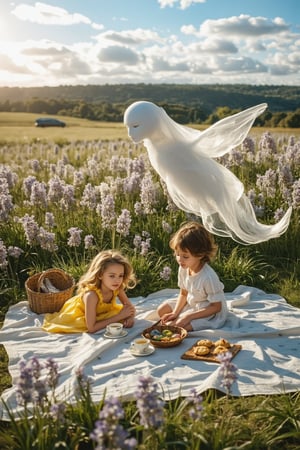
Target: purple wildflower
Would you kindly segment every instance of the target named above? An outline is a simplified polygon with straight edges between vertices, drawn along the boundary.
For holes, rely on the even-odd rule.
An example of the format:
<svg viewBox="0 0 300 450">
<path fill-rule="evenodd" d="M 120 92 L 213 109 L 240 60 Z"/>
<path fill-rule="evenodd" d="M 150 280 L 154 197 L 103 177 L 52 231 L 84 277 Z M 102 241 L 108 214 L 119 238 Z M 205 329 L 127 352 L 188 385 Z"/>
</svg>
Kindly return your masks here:
<svg viewBox="0 0 300 450">
<path fill-rule="evenodd" d="M 115 173 L 118 171 L 119 167 L 119 157 L 117 155 L 113 155 L 110 160 L 110 171 L 111 171 Z"/>
<path fill-rule="evenodd" d="M 8 183 L 6 179 L 0 177 L 0 221 L 7 221 L 9 217 L 10 212 L 13 210 L 14 206 L 12 202 L 12 197 L 9 192 L 9 188 Z"/>
<path fill-rule="evenodd" d="M 81 234 L 83 230 L 80 229 L 76 227 L 71 227 L 68 231 L 70 235 L 70 236 L 67 243 L 71 247 L 79 247 L 81 243 Z"/>
<path fill-rule="evenodd" d="M 87 248 L 87 250 L 93 247 L 94 239 L 93 235 L 86 235 L 84 238 L 84 246 L 86 250 Z"/>
<path fill-rule="evenodd" d="M 236 148 L 235 148 L 230 151 L 228 156 L 229 160 L 230 166 L 234 165 L 237 166 L 242 166 L 242 165 L 244 161 L 244 156 L 242 152 Z"/>
<path fill-rule="evenodd" d="M 37 380 L 40 378 L 41 374 L 42 367 L 39 361 L 36 357 L 32 357 L 30 361 L 29 359 L 28 365 L 31 369 L 32 373 L 32 376 Z"/>
<path fill-rule="evenodd" d="M 53 213 L 49 212 L 46 212 L 45 215 L 45 225 L 51 229 L 56 225 L 55 223 L 55 219 Z"/>
<path fill-rule="evenodd" d="M 122 196 L 125 191 L 124 187 L 127 181 L 126 180 L 126 179 L 118 177 L 112 178 L 112 176 L 110 180 L 111 186 L 111 193 L 116 197 Z"/>
<path fill-rule="evenodd" d="M 47 373 L 46 381 L 49 387 L 53 390 L 55 389 L 58 383 L 59 375 L 58 370 L 58 366 L 56 362 L 51 358 L 50 358 L 46 360 L 45 366 L 48 370 L 48 375 Z"/>
<path fill-rule="evenodd" d="M 253 155 L 255 152 L 255 144 L 254 140 L 250 137 L 246 137 L 241 146 L 243 152 L 245 152 Z"/>
<path fill-rule="evenodd" d="M 37 245 L 39 242 L 39 228 L 38 224 L 34 221 L 34 216 L 30 216 L 26 214 L 19 220 L 22 224 L 24 230 L 27 243 L 31 246 Z"/>
<path fill-rule="evenodd" d="M 169 234 L 172 233 L 172 226 L 167 222 L 163 220 L 162 222 L 162 226 L 163 230 Z"/>
<path fill-rule="evenodd" d="M 141 175 L 135 172 L 133 173 L 125 179 L 125 181 L 123 185 L 123 189 L 125 194 L 131 194 L 138 191 L 140 187 L 141 179 Z"/>
<path fill-rule="evenodd" d="M 143 215 L 144 214 L 144 210 L 142 205 L 141 202 L 136 202 L 134 205 L 134 210 L 136 215 L 139 216 Z"/>
<path fill-rule="evenodd" d="M 54 403 L 56 404 L 52 404 L 50 408 L 50 417 L 51 417 L 59 423 L 62 424 L 64 423 L 66 419 L 65 418 L 66 405 L 63 403 Z"/>
<path fill-rule="evenodd" d="M 24 251 L 20 248 L 16 246 L 9 246 L 7 250 L 8 255 L 11 257 L 18 259 L 23 252 L 24 254 Z"/>
<path fill-rule="evenodd" d="M 125 163 L 125 159 L 120 157 L 119 155 L 113 155 L 110 160 L 110 171 L 114 173 L 120 172 L 124 170 L 125 170 L 126 165 Z"/>
<path fill-rule="evenodd" d="M 64 188 L 63 193 L 63 197 L 60 202 L 61 209 L 66 211 L 70 209 L 73 204 L 75 203 L 74 186 L 70 185 L 65 185 Z"/>
<path fill-rule="evenodd" d="M 33 357 L 27 361 L 20 361 L 20 375 L 17 384 L 17 403 L 26 407 L 29 402 L 32 402 L 36 405 L 41 405 L 47 396 L 47 389 L 46 384 L 41 378 L 41 374 L 43 367 L 37 358 Z"/>
<path fill-rule="evenodd" d="M 65 183 L 56 176 L 56 177 L 50 179 L 48 183 L 49 187 L 48 196 L 48 200 L 51 202 L 57 202 L 57 203 L 61 200 L 63 196 L 64 186 Z"/>
<path fill-rule="evenodd" d="M 96 189 L 90 184 L 92 183 L 89 183 L 85 186 L 80 203 L 81 206 L 84 206 L 93 211 L 96 207 L 98 202 L 97 193 Z"/>
<path fill-rule="evenodd" d="M 1 181 L 0 186 L 4 179 L 5 179 L 9 189 L 13 188 L 13 186 L 17 183 L 18 179 L 18 175 L 14 172 L 12 172 L 11 168 L 3 165 L 1 165 L 0 168 L 0 177 Z"/>
<path fill-rule="evenodd" d="M 286 160 L 290 162 L 289 163 L 297 167 L 300 165 L 300 141 L 296 142 L 292 142 L 294 143 L 292 144 L 289 143 L 285 153 Z"/>
<path fill-rule="evenodd" d="M 78 170 L 79 171 L 74 171 L 73 178 L 73 182 L 74 186 L 79 186 L 83 183 L 84 179 L 84 175 L 82 171 Z"/>
<path fill-rule="evenodd" d="M 278 170 L 278 177 L 279 185 L 281 185 L 290 186 L 293 182 L 293 176 L 292 171 L 289 165 L 282 162 L 282 160 L 279 160 Z"/>
<path fill-rule="evenodd" d="M 280 208 L 276 209 L 276 210 L 274 214 L 274 218 L 275 222 L 277 222 L 284 216 L 285 212 L 283 209 L 284 208 Z"/>
<path fill-rule="evenodd" d="M 190 405 L 190 407 L 188 413 L 192 420 L 200 420 L 202 415 L 203 407 L 202 403 L 203 401 L 203 397 L 199 394 L 197 393 L 196 389 L 192 388 L 190 392 L 191 394 L 187 399 Z"/>
<path fill-rule="evenodd" d="M 141 185 L 141 189 L 140 194 L 141 202 L 144 208 L 145 213 L 148 214 L 152 214 L 156 211 L 154 207 L 157 203 L 158 191 L 157 187 L 153 182 L 151 174 L 148 171 L 142 180 Z"/>
<path fill-rule="evenodd" d="M 135 236 L 133 240 L 133 244 L 136 250 L 139 250 L 141 246 L 142 238 L 140 235 L 135 235 Z"/>
<path fill-rule="evenodd" d="M 47 205 L 47 196 L 46 187 L 45 183 L 41 182 L 35 181 L 31 187 L 30 202 L 33 205 L 44 207 L 48 206 Z"/>
<path fill-rule="evenodd" d="M 83 367 L 79 367 L 76 371 L 77 388 L 76 390 L 78 395 L 80 395 L 84 392 L 88 392 L 90 390 L 91 384 L 91 380 L 88 376 L 84 374 L 84 370 Z"/>
<path fill-rule="evenodd" d="M 257 180 L 256 184 L 257 186 L 261 191 L 266 193 L 268 197 L 274 198 L 276 193 L 277 177 L 276 171 L 272 169 L 268 169 L 265 173 L 264 175 L 257 175 Z"/>
<path fill-rule="evenodd" d="M 256 198 L 256 194 L 254 189 L 251 189 L 249 190 L 247 195 L 252 204 L 253 206 Z"/>
<path fill-rule="evenodd" d="M 288 188 L 285 186 L 281 186 L 281 194 L 284 201 L 285 203 L 286 201 L 287 205 L 292 206 L 293 201 L 292 200 L 292 190 Z"/>
<path fill-rule="evenodd" d="M 135 173 L 135 174 L 141 178 L 144 175 L 145 171 L 145 163 L 143 158 L 141 155 L 141 157 L 128 160 L 127 170 L 128 176 L 129 176 Z"/>
<path fill-rule="evenodd" d="M 26 405 L 32 401 L 33 381 L 32 373 L 31 368 L 27 367 L 25 362 L 21 361 L 19 367 L 20 365 L 20 375 L 17 383 L 16 396 L 18 404 L 27 406 Z"/>
<path fill-rule="evenodd" d="M 41 405 L 44 403 L 43 402 L 47 396 L 47 389 L 46 385 L 41 379 L 37 379 L 34 383 L 34 389 L 32 393 L 32 399 L 35 404 Z"/>
<path fill-rule="evenodd" d="M 131 222 L 131 218 L 130 211 L 126 209 L 123 209 L 120 215 L 117 219 L 116 230 L 120 235 L 124 236 L 124 237 L 129 235 Z"/>
<path fill-rule="evenodd" d="M 292 205 L 295 209 L 299 209 L 300 207 L 300 178 L 293 183 L 292 192 Z"/>
<path fill-rule="evenodd" d="M 165 266 L 161 272 L 160 273 L 160 278 L 165 281 L 168 281 L 170 278 L 172 271 L 170 267 L 169 266 Z"/>
<path fill-rule="evenodd" d="M 3 241 L 0 238 L 0 269 L 3 269 L 7 267 L 8 266 L 7 255 L 7 249 Z"/>
<path fill-rule="evenodd" d="M 226 389 L 227 394 L 229 394 L 230 393 L 231 387 L 234 382 L 237 378 L 236 371 L 237 373 L 237 368 L 231 361 L 232 357 L 232 353 L 228 351 L 218 355 L 217 357 L 221 364 L 220 367 L 220 374 L 222 377 L 221 385 Z"/>
<path fill-rule="evenodd" d="M 32 186 L 36 181 L 36 177 L 32 176 L 29 176 L 23 180 L 23 189 L 26 197 L 29 198 L 31 194 Z"/>
<path fill-rule="evenodd" d="M 102 199 L 102 203 L 100 207 L 100 212 L 102 221 L 102 225 L 104 229 L 109 229 L 111 228 L 116 216 L 115 211 L 115 205 L 114 198 L 112 194 L 108 194 Z M 97 210 L 98 212 L 98 207 Z"/>
<path fill-rule="evenodd" d="M 276 143 L 270 132 L 266 132 L 262 134 L 259 144 L 259 149 L 269 156 L 271 156 L 277 152 L 277 148 Z"/>
<path fill-rule="evenodd" d="M 30 163 L 31 167 L 35 173 L 36 172 L 37 172 L 41 170 L 40 162 L 37 160 L 31 160 Z"/>
<path fill-rule="evenodd" d="M 160 399 L 157 391 L 158 387 L 157 385 L 151 377 L 145 377 L 141 376 L 139 379 L 137 392 L 136 393 L 136 399 L 137 397 L 136 405 L 140 415 L 140 423 L 146 428 L 152 428 L 157 429 L 162 426 L 164 417 L 164 401 Z"/>
<path fill-rule="evenodd" d="M 40 227 L 39 232 L 38 238 L 41 248 L 48 251 L 52 253 L 58 250 L 58 246 L 55 242 L 55 233 L 49 232 L 42 227 Z"/>
<path fill-rule="evenodd" d="M 103 200 L 106 196 L 110 194 L 110 188 L 108 184 L 104 182 L 102 182 L 99 187 L 100 191 L 101 199 L 102 202 Z"/>
<path fill-rule="evenodd" d="M 117 398 L 111 398 L 106 400 L 102 409 L 99 414 L 99 420 L 95 423 L 95 427 L 93 431 L 90 435 L 91 439 L 97 443 L 96 450 L 109 450 L 113 449 L 124 450 L 131 450 L 136 448 L 137 442 L 135 438 L 130 438 L 128 433 L 118 421 L 124 417 L 124 411 L 120 402 Z"/>
<path fill-rule="evenodd" d="M 143 256 L 146 256 L 148 253 L 150 249 L 151 245 L 150 242 L 151 244 L 151 238 L 147 238 L 146 240 L 142 241 L 141 242 L 141 250 L 140 254 Z"/>
</svg>

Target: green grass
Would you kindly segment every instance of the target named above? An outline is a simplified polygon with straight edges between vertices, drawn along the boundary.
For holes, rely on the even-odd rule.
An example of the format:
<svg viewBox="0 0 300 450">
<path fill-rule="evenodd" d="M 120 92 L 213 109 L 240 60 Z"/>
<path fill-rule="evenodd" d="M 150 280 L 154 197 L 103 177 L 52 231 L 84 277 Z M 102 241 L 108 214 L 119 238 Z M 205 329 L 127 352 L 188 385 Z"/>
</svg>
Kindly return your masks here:
<svg viewBox="0 0 300 450">
<path fill-rule="evenodd" d="M 50 116 L 63 120 L 66 124 L 65 128 L 54 127 L 40 128 L 35 126 L 35 120 L 39 117 L 49 117 L 49 115 L 26 113 L 12 113 L 0 112 L 0 143 L 4 144 L 7 142 L 11 143 L 14 142 L 29 143 L 33 141 L 59 141 L 72 142 L 80 140 L 106 140 L 125 139 L 127 135 L 126 127 L 121 123 L 112 123 L 92 121 L 77 118 L 60 116 Z"/>
</svg>

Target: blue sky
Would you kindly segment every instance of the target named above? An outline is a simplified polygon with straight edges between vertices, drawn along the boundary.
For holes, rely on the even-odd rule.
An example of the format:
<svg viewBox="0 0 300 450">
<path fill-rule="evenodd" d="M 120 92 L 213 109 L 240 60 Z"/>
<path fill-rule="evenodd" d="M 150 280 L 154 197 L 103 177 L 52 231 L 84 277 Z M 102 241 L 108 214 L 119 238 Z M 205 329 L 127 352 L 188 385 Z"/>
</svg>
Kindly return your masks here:
<svg viewBox="0 0 300 450">
<path fill-rule="evenodd" d="M 69 84 L 164 83 L 201 84 L 214 83 L 232 83 L 294 85 L 300 85 L 300 0 L 294 0 L 46 0 L 38 1 L 26 0 L 18 1 L 0 0 L 0 86 L 36 86 Z"/>
</svg>

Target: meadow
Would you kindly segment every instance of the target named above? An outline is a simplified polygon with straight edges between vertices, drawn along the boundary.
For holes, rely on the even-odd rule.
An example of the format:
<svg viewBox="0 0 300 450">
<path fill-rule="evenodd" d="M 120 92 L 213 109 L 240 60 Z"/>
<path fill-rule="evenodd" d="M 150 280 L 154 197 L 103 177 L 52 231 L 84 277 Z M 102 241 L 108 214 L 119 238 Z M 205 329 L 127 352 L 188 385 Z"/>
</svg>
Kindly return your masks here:
<svg viewBox="0 0 300 450">
<path fill-rule="evenodd" d="M 9 306 L 26 298 L 24 284 L 28 276 L 51 267 L 62 268 L 78 280 L 90 260 L 100 249 L 117 248 L 130 257 L 139 281 L 131 296 L 146 295 L 160 289 L 177 287 L 177 265 L 168 245 L 171 234 L 186 220 L 196 219 L 177 209 L 169 197 L 164 184 L 153 171 L 143 145 L 133 145 L 127 138 L 123 124 L 107 124 L 72 118 L 61 117 L 67 124 L 67 128 L 34 128 L 35 114 L 0 113 L 0 319 L 2 323 Z M 286 233 L 279 238 L 253 246 L 244 246 L 231 240 L 216 236 L 219 252 L 213 265 L 229 293 L 240 284 L 258 287 L 268 292 L 281 294 L 290 304 L 300 307 L 300 269 L 299 265 L 300 245 L 299 220 L 300 198 L 300 149 L 299 130 L 265 130 L 257 128 L 252 130 L 242 145 L 220 160 L 242 180 L 259 220 L 268 224 L 277 222 L 290 205 L 294 207 L 291 222 Z M 261 396 L 238 399 L 209 392 L 203 396 L 201 419 L 194 422 L 184 401 L 170 402 L 164 407 L 164 421 L 159 428 L 136 422 L 136 404 L 125 404 L 121 423 L 139 443 L 137 448 L 144 449 L 168 448 L 217 449 L 229 448 L 262 449 L 295 449 L 300 437 L 299 413 L 300 409 L 299 393 L 268 397 Z M 54 423 L 51 435 L 42 437 L 42 430 L 50 413 L 46 408 L 44 417 L 37 413 L 38 421 L 29 424 L 27 416 L 21 428 L 17 424 L 2 424 L 1 448 L 92 448 L 97 445 L 88 439 L 103 405 L 89 405 L 89 384 L 82 385 L 79 377 L 80 394 L 76 407 L 68 405 L 65 414 L 69 418 L 62 424 Z M 2 346 L 0 365 L 0 392 L 11 384 L 7 368 L 7 356 Z M 103 448 L 117 448 L 107 443 Z M 8 442 L 8 434 L 15 437 Z"/>
</svg>

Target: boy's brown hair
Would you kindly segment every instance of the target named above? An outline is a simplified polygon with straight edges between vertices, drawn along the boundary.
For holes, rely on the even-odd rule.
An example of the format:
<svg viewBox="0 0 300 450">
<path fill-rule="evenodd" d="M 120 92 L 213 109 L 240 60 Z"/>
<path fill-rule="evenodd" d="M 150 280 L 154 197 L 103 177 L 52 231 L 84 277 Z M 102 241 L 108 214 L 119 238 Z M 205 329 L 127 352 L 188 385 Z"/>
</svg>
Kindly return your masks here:
<svg viewBox="0 0 300 450">
<path fill-rule="evenodd" d="M 176 251 L 179 247 L 183 251 L 188 250 L 193 256 L 200 257 L 203 261 L 208 262 L 212 261 L 215 257 L 218 249 L 218 247 L 214 240 L 213 236 L 204 228 L 202 224 L 192 221 L 182 225 L 180 229 L 175 233 L 171 239 L 169 244 L 172 250 Z"/>
</svg>

